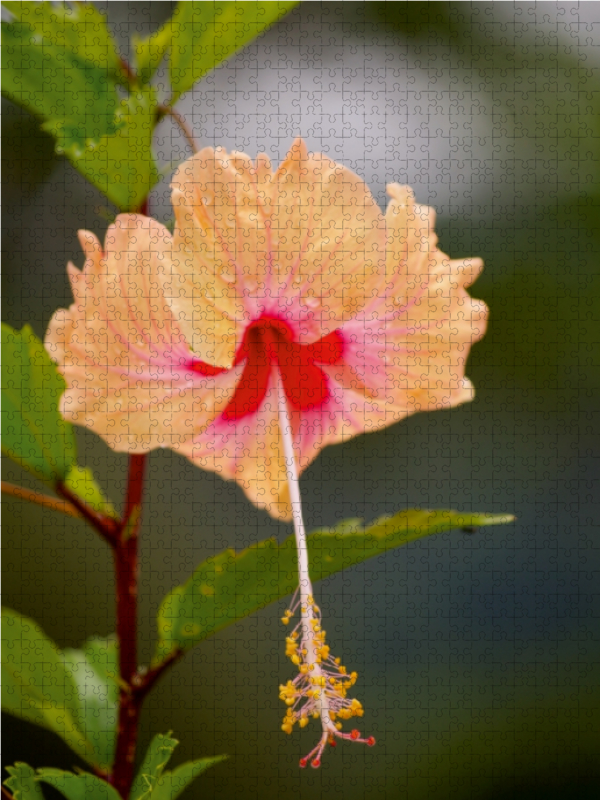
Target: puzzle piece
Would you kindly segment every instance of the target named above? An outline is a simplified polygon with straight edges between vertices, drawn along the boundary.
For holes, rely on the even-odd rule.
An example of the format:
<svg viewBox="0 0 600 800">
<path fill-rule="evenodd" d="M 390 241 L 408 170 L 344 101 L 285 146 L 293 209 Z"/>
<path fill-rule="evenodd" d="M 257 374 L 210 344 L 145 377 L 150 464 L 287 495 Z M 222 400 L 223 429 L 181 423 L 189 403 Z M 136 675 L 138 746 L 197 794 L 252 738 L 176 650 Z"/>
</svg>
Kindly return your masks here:
<svg viewBox="0 0 600 800">
<path fill-rule="evenodd" d="M 172 730 L 181 743 L 171 765 L 226 752 L 229 760 L 202 775 L 181 797 L 313 796 L 442 798 L 541 793 L 581 797 L 597 783 L 599 697 L 593 668 L 598 659 L 598 615 L 594 602 L 598 571 L 595 413 L 598 381 L 597 69 L 598 4 L 303 4 L 204 78 L 176 104 L 201 146 L 270 156 L 276 170 L 296 138 L 364 181 L 382 215 L 390 203 L 385 184 L 411 185 L 418 203 L 435 208 L 440 250 L 457 260 L 483 257 L 485 269 L 471 293 L 491 308 L 487 337 L 478 345 L 459 323 L 476 324 L 462 274 L 441 284 L 439 306 L 425 265 L 411 273 L 418 314 L 404 321 L 403 347 L 423 320 L 433 328 L 410 363 L 426 386 L 448 388 L 448 374 L 431 369 L 431 349 L 440 340 L 440 362 L 473 379 L 475 400 L 460 407 L 444 400 L 402 407 L 414 413 L 390 427 L 366 411 L 363 389 L 382 390 L 376 363 L 365 369 L 364 348 L 380 340 L 381 358 L 406 370 L 408 358 L 380 321 L 369 329 L 361 319 L 355 289 L 369 275 L 368 248 L 350 249 L 343 238 L 368 240 L 367 204 L 351 192 L 334 217 L 335 194 L 315 194 L 313 252 L 331 254 L 342 239 L 341 281 L 306 270 L 302 308 L 294 306 L 299 291 L 281 292 L 284 307 L 235 333 L 232 353 L 224 316 L 182 303 L 175 315 L 157 303 L 158 291 L 119 246 L 102 290 L 86 289 L 86 314 L 59 319 L 72 324 L 67 342 L 53 315 L 73 302 L 65 275 L 67 261 L 84 266 L 75 230 L 89 229 L 103 246 L 116 209 L 50 148 L 48 137 L 5 100 L 5 321 L 19 330 L 28 322 L 43 339 L 50 324 L 63 348 L 81 346 L 95 364 L 68 375 L 67 402 L 78 403 L 78 456 L 119 506 L 126 490 L 127 455 L 123 452 L 143 417 L 149 457 L 141 538 L 140 659 L 149 664 L 156 639 L 156 614 L 163 597 L 187 580 L 200 563 L 230 547 L 238 551 L 274 535 L 280 543 L 291 533 L 285 489 L 285 467 L 271 435 L 280 423 L 273 376 L 288 368 L 282 387 L 311 452 L 303 453 L 301 487 L 306 525 L 310 531 L 350 518 L 374 519 L 405 507 L 479 509 L 517 514 L 517 527 L 485 529 L 472 526 L 416 541 L 330 578 L 314 587 L 330 647 L 360 677 L 352 691 L 366 711 L 360 727 L 378 739 L 374 749 L 340 744 L 319 773 L 299 773 L 296 762 L 313 746 L 319 722 L 289 738 L 282 734 L 278 689 L 297 673 L 285 655 L 280 621 L 288 602 L 273 605 L 207 639 L 171 672 L 148 701 L 140 738 L 142 754 L 156 731 Z M 10 498 L 5 505 L 5 603 L 32 617 L 61 648 L 80 648 L 90 634 L 112 634 L 114 582 L 109 555 L 82 523 Z M 258 227 L 251 207 L 245 226 L 227 228 L 225 239 L 243 261 L 239 284 L 183 283 L 185 301 L 220 291 L 236 321 L 244 296 L 265 302 L 276 294 L 248 254 L 280 266 L 302 250 L 309 214 L 287 217 L 293 248 L 268 248 L 266 226 Z M 9 717 L 4 763 L 71 769 L 77 758 L 53 735 Z M 174 232 L 169 186 L 177 163 L 190 157 L 186 139 L 166 116 L 152 142 L 165 178 L 151 194 L 149 213 Z M 173 11 L 169 3 L 103 5 L 124 56 L 133 31 L 147 37 Z M 354 422 L 338 428 L 344 402 L 323 424 L 313 409 L 334 381 Z M 187 363 L 177 359 L 169 332 L 204 313 L 203 341 L 183 330 Z M 207 155 L 193 180 L 215 208 L 217 171 Z M 105 358 L 110 330 L 137 346 Z M 300 177 L 284 203 L 292 204 L 298 186 L 319 183 L 304 159 Z M 420 233 L 426 265 L 435 233 L 431 216 Z M 7 461 L 8 480 L 40 490 L 40 486 Z M 348 315 L 328 328 L 334 299 L 348 300 Z M 165 63 L 153 79 L 161 98 L 168 99 Z M 385 296 L 386 272 L 367 289 L 376 300 Z M 124 227 L 106 241 L 108 250 L 123 232 L 146 235 L 150 228 Z M 143 406 L 160 389 L 162 405 L 149 415 Z M 392 400 L 403 383 L 397 371 L 386 389 Z M 262 414 L 259 437 L 249 430 L 250 416 Z M 198 208 L 182 190 L 183 206 L 193 215 Z M 312 313 L 312 332 L 294 329 Z M 223 430 L 214 431 L 212 410 L 218 408 Z M 99 48 L 98 30 L 91 28 L 90 47 Z M 213 219 L 228 225 L 227 205 Z M 238 179 L 224 158 L 229 185 Z M 198 274 L 185 262 L 182 278 Z"/>
</svg>

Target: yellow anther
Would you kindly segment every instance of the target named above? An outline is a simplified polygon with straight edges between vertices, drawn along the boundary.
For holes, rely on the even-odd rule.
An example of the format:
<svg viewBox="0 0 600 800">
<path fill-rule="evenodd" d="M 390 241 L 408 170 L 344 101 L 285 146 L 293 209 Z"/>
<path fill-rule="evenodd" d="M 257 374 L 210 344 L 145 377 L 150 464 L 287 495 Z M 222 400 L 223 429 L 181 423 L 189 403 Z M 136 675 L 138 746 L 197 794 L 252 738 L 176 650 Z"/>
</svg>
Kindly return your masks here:
<svg viewBox="0 0 600 800">
<path fill-rule="evenodd" d="M 362 716 L 364 713 L 361 703 L 357 699 L 352 699 L 350 707 L 350 713 L 354 716 Z"/>
<path fill-rule="evenodd" d="M 284 625 L 288 625 L 290 620 L 289 619 L 288 617 L 283 617 L 282 616 L 281 621 Z"/>
<path fill-rule="evenodd" d="M 309 720 L 308 717 L 304 716 L 300 718 L 299 722 L 299 726 L 302 728 L 303 728 L 307 725 L 308 725 Z"/>
<path fill-rule="evenodd" d="M 295 654 L 291 656 L 291 661 L 296 665 L 300 665 L 301 661 L 300 657 L 296 654 Z"/>
</svg>

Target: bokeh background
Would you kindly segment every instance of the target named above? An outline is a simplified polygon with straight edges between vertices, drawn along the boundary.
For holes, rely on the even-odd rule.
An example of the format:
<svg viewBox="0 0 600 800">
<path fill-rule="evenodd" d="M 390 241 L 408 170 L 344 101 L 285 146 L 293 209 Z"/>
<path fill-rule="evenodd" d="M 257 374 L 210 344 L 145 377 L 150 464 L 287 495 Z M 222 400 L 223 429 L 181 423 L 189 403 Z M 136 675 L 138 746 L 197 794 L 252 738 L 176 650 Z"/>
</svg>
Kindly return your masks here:
<svg viewBox="0 0 600 800">
<path fill-rule="evenodd" d="M 500 798 L 597 798 L 600 773 L 600 587 L 598 391 L 600 387 L 600 3 L 302 3 L 263 36 L 204 79 L 177 104 L 201 144 L 267 153 L 278 163 L 296 135 L 362 175 L 383 207 L 386 181 L 412 184 L 419 201 L 436 207 L 441 248 L 453 257 L 480 255 L 487 266 L 471 292 L 491 306 L 489 333 L 472 351 L 468 371 L 478 391 L 474 403 L 451 411 L 417 415 L 391 428 L 325 450 L 300 481 L 310 529 L 356 516 L 368 519 L 409 506 L 515 513 L 517 523 L 470 534 L 453 531 L 395 551 L 322 583 L 317 590 L 332 650 L 360 674 L 356 691 L 366 710 L 361 726 L 379 741 L 373 750 L 345 744 L 328 753 L 320 771 L 300 771 L 296 762 L 316 741 L 313 727 L 288 737 L 280 731 L 279 683 L 292 677 L 279 620 L 284 604 L 274 605 L 215 636 L 189 654 L 149 698 L 142 722 L 142 751 L 153 733 L 171 730 L 182 741 L 172 763 L 224 752 L 231 757 L 191 786 L 183 798 L 410 798 L 489 800 Z M 32 117 L 3 99 L 3 321 L 19 328 L 28 321 L 42 338 L 53 310 L 71 303 L 65 270 L 68 259 L 83 264 L 76 233 L 83 226 L 102 236 L 115 210 L 53 148 Z M 250 505 L 236 486 L 194 468 L 171 451 L 151 455 L 142 549 L 140 645 L 143 658 L 151 657 L 156 609 L 165 593 L 188 577 L 198 562 L 228 546 L 240 548 L 271 535 L 284 539 L 291 531 Z M 84 525 L 10 498 L 4 502 L 4 604 L 36 619 L 60 646 L 77 647 L 89 635 L 113 632 L 112 567 L 107 549 Z M 24 760 L 34 766 L 84 767 L 54 735 L 5 716 L 3 764 Z M 150 33 L 172 13 L 172 2 L 101 3 L 125 55 L 132 32 Z M 122 498 L 126 463 L 90 432 L 78 430 L 80 462 L 91 466 L 113 501 Z M 170 215 L 168 183 L 173 163 L 187 156 L 183 138 L 166 119 L 157 130 L 155 143 L 166 177 L 151 197 L 151 212 L 167 223 Z M 34 481 L 11 463 L 5 463 L 6 479 L 32 486 Z"/>
</svg>

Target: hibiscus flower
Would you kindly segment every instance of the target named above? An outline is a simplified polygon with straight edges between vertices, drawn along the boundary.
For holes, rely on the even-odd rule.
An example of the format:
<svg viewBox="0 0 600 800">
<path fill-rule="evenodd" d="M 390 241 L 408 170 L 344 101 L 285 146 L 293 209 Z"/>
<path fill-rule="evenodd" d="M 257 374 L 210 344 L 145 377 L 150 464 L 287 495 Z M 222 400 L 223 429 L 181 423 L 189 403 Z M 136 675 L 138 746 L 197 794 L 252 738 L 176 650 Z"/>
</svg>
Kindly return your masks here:
<svg viewBox="0 0 600 800">
<path fill-rule="evenodd" d="M 437 248 L 433 210 L 416 204 L 410 189 L 393 183 L 386 188 L 391 199 L 384 217 L 364 182 L 350 170 L 319 154 L 309 155 L 302 140 L 297 140 L 276 172 L 265 155 L 254 162 L 244 154 L 206 148 L 181 165 L 173 177 L 174 237 L 159 223 L 140 215 L 120 215 L 107 231 L 104 248 L 91 232 L 79 232 L 86 259 L 83 272 L 68 264 L 75 304 L 52 317 L 45 343 L 68 383 L 60 408 L 69 421 L 95 430 L 114 450 L 140 453 L 166 445 L 204 468 L 237 481 L 255 504 L 283 519 L 292 518 L 279 425 L 278 385 L 281 381 L 289 407 L 290 423 L 299 472 L 303 471 L 326 445 L 387 426 L 413 413 L 456 406 L 473 398 L 473 387 L 464 372 L 470 346 L 484 334 L 487 308 L 465 292 L 483 265 L 479 258 L 451 260 Z"/>
<path fill-rule="evenodd" d="M 360 703 L 345 696 L 354 679 L 329 655 L 311 585 L 297 478 L 325 446 L 387 426 L 413 413 L 456 406 L 473 398 L 473 387 L 464 372 L 470 346 L 484 334 L 488 308 L 465 291 L 483 266 L 478 258 L 451 260 L 437 248 L 433 210 L 417 204 L 410 189 L 393 183 L 386 188 L 391 199 L 383 216 L 365 183 L 350 170 L 319 154 L 309 155 L 302 140 L 297 140 L 275 172 L 266 158 L 205 148 L 177 168 L 172 185 L 176 223 L 173 237 L 161 224 L 141 215 L 120 215 L 107 231 L 104 246 L 88 231 L 79 232 L 86 259 L 82 272 L 67 265 L 75 302 L 52 317 L 45 344 L 68 383 L 60 408 L 69 421 L 93 429 L 115 450 L 137 453 L 169 446 L 200 466 L 238 482 L 252 502 L 280 519 L 293 519 L 299 554 L 300 591 L 284 622 L 300 607 L 301 620 L 288 639 L 288 654 L 299 668 L 299 676 L 280 689 L 289 708 L 283 727 L 288 733 L 296 722 L 303 726 L 311 715 L 321 718 L 323 733 L 318 746 L 300 763 L 318 766 L 326 743 L 340 737 L 374 744 L 356 731 L 342 735 L 340 719 L 363 715 Z"/>
</svg>

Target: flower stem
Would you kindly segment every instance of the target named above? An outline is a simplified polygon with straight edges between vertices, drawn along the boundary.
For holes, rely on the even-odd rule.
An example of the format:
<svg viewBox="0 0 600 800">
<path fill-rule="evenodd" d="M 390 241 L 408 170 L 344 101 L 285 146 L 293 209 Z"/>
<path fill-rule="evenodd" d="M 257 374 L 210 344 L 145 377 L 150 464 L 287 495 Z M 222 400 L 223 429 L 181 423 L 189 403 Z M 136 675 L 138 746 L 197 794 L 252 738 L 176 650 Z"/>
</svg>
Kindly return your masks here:
<svg viewBox="0 0 600 800">
<path fill-rule="evenodd" d="M 137 673 L 137 633 L 138 533 L 141 520 L 141 505 L 143 490 L 145 464 L 147 456 L 134 454 L 129 456 L 129 471 L 124 514 L 120 525 L 119 532 L 114 548 L 114 557 L 116 584 L 116 625 L 121 683 L 119 699 L 119 716 L 114 766 L 111 782 L 124 799 L 128 798 L 133 778 L 139 719 L 143 695 L 134 691 L 133 683 Z"/>
<path fill-rule="evenodd" d="M 196 154 L 199 150 L 198 145 L 192 133 L 191 129 L 183 116 L 169 105 L 159 105 L 156 110 L 159 116 L 159 119 L 167 115 L 173 119 L 179 127 L 183 134 L 193 154 Z"/>
</svg>

